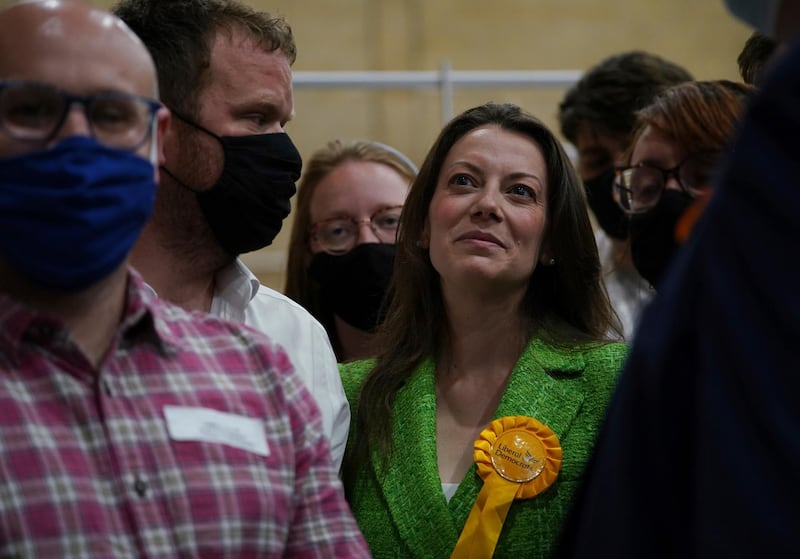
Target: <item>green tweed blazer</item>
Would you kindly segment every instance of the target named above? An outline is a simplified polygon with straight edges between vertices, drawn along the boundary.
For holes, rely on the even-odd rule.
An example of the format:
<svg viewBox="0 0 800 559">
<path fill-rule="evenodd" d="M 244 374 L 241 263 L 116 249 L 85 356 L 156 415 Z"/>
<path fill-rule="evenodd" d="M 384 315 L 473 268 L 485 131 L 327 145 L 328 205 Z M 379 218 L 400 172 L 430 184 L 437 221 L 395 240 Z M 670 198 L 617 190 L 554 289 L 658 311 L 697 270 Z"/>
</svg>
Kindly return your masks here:
<svg viewBox="0 0 800 559">
<path fill-rule="evenodd" d="M 494 418 L 518 415 L 533 417 L 549 426 L 559 438 L 563 449 L 562 469 L 556 482 L 543 493 L 531 499 L 515 501 L 511 506 L 493 557 L 515 559 L 548 557 L 564 519 L 591 451 L 628 347 L 619 343 L 575 347 L 570 349 L 556 348 L 534 337 L 515 366 Z M 360 471 L 347 497 L 374 558 L 417 558 L 444 559 L 450 556 L 483 483 L 473 464 L 448 504 L 443 494 L 437 465 L 434 370 L 433 359 L 428 359 L 416 370 L 396 396 L 393 419 L 394 451 L 387 471 L 380 477 L 376 459 Z M 354 418 L 360 385 L 374 362 L 367 360 L 340 365 L 344 387 Z M 351 429 L 350 445 L 355 436 Z"/>
</svg>

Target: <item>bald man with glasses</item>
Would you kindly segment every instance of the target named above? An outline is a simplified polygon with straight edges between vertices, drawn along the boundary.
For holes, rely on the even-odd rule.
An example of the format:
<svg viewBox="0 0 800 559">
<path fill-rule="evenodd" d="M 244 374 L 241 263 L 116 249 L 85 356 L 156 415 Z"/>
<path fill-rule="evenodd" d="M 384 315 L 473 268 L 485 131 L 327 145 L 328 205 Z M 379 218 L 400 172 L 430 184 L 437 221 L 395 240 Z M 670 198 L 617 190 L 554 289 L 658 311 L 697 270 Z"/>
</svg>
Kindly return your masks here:
<svg viewBox="0 0 800 559">
<path fill-rule="evenodd" d="M 117 17 L 79 2 L 57 0 L 18 2 L 0 11 L 0 557 L 149 557 L 367 557 L 368 551 L 349 511 L 322 431 L 320 413 L 283 350 L 261 334 L 217 318 L 187 312 L 155 297 L 128 263 L 129 253 L 152 211 L 170 112 L 159 103 L 155 70 L 147 49 Z"/>
</svg>

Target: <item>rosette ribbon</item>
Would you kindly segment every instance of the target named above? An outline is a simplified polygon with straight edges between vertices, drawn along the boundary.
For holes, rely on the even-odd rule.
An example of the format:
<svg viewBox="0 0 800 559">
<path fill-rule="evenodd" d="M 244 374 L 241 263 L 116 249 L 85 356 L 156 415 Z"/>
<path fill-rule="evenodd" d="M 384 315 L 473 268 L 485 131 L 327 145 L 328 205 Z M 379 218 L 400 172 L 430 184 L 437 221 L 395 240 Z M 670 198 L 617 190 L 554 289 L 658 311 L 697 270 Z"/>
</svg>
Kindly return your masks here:
<svg viewBox="0 0 800 559">
<path fill-rule="evenodd" d="M 561 467 L 562 451 L 558 438 L 550 428 L 534 418 L 522 416 L 511 416 L 497 419 L 482 431 L 475 443 L 474 454 L 478 474 L 485 482 L 472 508 L 450 559 L 484 559 L 492 557 L 510 506 L 515 499 L 529 499 L 546 490 L 557 478 Z"/>
</svg>

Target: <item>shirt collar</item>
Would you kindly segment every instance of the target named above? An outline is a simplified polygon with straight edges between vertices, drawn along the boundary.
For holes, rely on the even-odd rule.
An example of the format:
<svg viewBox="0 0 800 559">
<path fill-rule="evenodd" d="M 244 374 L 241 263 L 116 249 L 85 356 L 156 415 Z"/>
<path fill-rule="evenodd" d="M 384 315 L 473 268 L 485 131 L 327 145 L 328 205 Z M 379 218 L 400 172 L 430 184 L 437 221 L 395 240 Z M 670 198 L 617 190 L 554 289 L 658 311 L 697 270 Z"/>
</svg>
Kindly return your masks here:
<svg viewBox="0 0 800 559">
<path fill-rule="evenodd" d="M 244 315 L 244 311 L 256 295 L 260 287 L 260 283 L 258 279 L 238 257 L 232 263 L 218 271 L 215 280 L 215 290 L 210 313 L 225 317 L 229 315 Z"/>
<path fill-rule="evenodd" d="M 129 269 L 127 282 L 125 311 L 117 329 L 117 344 L 152 343 L 162 352 L 167 353 L 179 345 L 179 339 L 174 336 L 158 309 L 161 304 L 152 289 L 147 286 L 136 271 Z M 18 362 L 17 353 L 26 336 L 40 338 L 44 331 L 51 332 L 53 336 L 67 336 L 66 330 L 62 322 L 39 311 L 33 309 L 4 293 L 0 293 L 0 351 L 14 362 Z"/>
<path fill-rule="evenodd" d="M 17 363 L 17 349 L 28 332 L 33 330 L 39 324 L 48 323 L 54 330 L 60 327 L 58 321 L 46 317 L 14 299 L 5 293 L 0 293 L 0 353 L 8 357 L 13 363 Z"/>
<path fill-rule="evenodd" d="M 148 341 L 156 345 L 160 351 L 166 354 L 170 353 L 181 344 L 179 338 L 173 334 L 173 330 L 169 325 L 162 308 L 166 303 L 158 298 L 155 292 L 141 277 L 134 269 L 129 268 L 126 310 L 120 325 L 123 342 L 132 343 L 139 341 Z"/>
</svg>

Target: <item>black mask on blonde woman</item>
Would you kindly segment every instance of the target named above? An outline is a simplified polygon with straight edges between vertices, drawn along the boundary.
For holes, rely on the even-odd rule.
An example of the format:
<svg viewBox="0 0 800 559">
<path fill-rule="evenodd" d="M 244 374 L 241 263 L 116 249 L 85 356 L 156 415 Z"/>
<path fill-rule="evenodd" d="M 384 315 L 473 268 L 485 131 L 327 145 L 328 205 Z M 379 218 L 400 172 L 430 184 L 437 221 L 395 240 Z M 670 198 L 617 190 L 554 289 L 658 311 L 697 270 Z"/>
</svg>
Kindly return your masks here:
<svg viewBox="0 0 800 559">
<path fill-rule="evenodd" d="M 678 250 L 679 246 L 675 239 L 675 233 L 676 227 L 682 215 L 692 203 L 693 199 L 682 191 L 665 189 L 656 205 L 646 213 L 630 215 L 630 233 L 631 251 L 634 265 L 641 276 L 647 280 L 654 288 L 658 290 L 671 261 Z"/>
<path fill-rule="evenodd" d="M 352 327 L 372 333 L 384 318 L 384 300 L 388 291 L 394 264 L 395 244 L 364 243 L 357 246 L 344 255 L 335 255 L 324 252 L 317 253 L 312 256 L 309 268 L 309 275 L 319 284 L 321 303 Z"/>
</svg>

